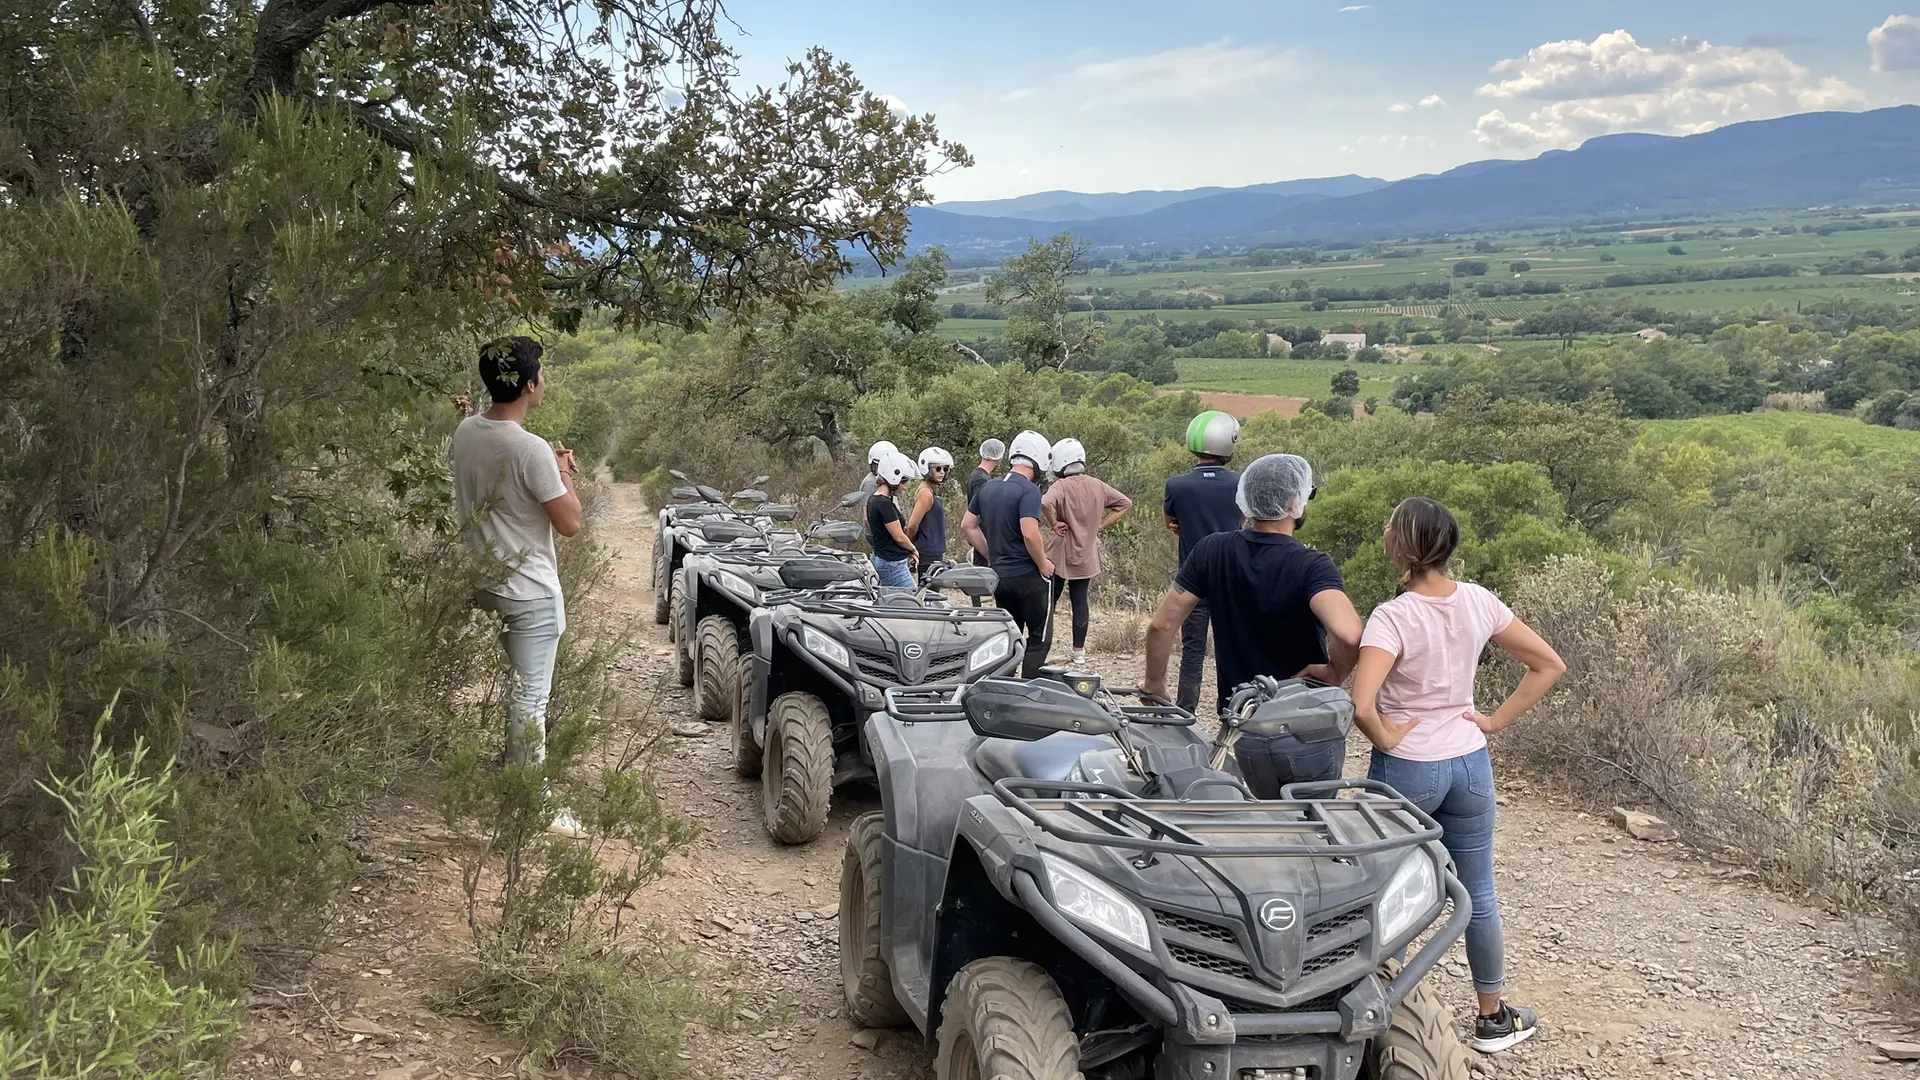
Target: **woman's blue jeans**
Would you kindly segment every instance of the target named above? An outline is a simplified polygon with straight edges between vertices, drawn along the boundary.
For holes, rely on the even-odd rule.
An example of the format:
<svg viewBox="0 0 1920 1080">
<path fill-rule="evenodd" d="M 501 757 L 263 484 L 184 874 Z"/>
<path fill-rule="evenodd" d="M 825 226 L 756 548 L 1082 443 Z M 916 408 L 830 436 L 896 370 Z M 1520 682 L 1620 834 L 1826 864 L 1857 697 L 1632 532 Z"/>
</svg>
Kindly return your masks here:
<svg viewBox="0 0 1920 1080">
<path fill-rule="evenodd" d="M 887 587 L 911 589 L 915 587 L 914 575 L 909 560 L 888 561 L 874 555 L 869 557 L 875 568 L 881 585 Z"/>
<path fill-rule="evenodd" d="M 1444 829 L 1443 842 L 1454 861 L 1456 871 L 1471 896 L 1473 912 L 1466 936 L 1466 951 L 1475 989 L 1482 994 L 1499 994 L 1505 983 L 1503 934 L 1494 881 L 1492 852 L 1496 813 L 1495 791 L 1489 753 L 1484 747 L 1468 755 L 1440 761 L 1416 761 L 1394 757 L 1374 749 L 1368 778 L 1388 785 L 1432 817 Z"/>
</svg>

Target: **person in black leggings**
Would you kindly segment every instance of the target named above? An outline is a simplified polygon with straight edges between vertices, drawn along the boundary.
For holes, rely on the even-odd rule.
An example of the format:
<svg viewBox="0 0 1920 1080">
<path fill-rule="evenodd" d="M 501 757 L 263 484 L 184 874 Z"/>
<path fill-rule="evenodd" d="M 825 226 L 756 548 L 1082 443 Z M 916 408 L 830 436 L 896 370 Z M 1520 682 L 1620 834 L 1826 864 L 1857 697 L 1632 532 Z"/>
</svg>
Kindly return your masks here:
<svg viewBox="0 0 1920 1080">
<path fill-rule="evenodd" d="M 1059 477 L 1042 496 L 1042 507 L 1049 523 L 1048 552 L 1056 567 L 1049 599 L 1050 614 L 1063 592 L 1069 593 L 1072 613 L 1072 664 L 1077 667 L 1085 665 L 1090 616 L 1088 599 L 1090 582 L 1101 573 L 1098 534 L 1124 517 L 1133 504 L 1128 496 L 1086 472 L 1086 449 L 1077 439 L 1064 439 L 1053 446 L 1053 466 Z"/>
</svg>

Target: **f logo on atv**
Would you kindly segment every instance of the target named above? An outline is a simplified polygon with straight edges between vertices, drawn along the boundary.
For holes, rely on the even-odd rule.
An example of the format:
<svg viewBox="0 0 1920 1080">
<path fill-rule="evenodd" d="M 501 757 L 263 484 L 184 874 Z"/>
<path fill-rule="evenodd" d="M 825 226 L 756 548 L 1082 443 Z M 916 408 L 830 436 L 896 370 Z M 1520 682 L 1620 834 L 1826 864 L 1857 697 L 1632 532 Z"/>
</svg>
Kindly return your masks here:
<svg viewBox="0 0 1920 1080">
<path fill-rule="evenodd" d="M 924 654 L 924 648 L 919 643 L 909 643 L 903 646 L 903 654 L 906 659 L 913 660 L 919 660 Z"/>
<path fill-rule="evenodd" d="M 1267 900 L 1262 906 L 1259 913 L 1259 922 L 1269 930 L 1277 932 L 1283 932 L 1292 928 L 1297 923 L 1297 910 L 1291 901 L 1278 897 Z"/>
</svg>

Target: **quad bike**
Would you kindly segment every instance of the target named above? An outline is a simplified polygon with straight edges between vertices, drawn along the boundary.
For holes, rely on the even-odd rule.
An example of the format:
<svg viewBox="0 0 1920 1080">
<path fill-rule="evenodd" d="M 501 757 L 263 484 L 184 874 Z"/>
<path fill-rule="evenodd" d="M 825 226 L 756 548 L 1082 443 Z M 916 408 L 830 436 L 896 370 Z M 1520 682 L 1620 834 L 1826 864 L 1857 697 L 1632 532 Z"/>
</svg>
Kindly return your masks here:
<svg viewBox="0 0 1920 1080">
<path fill-rule="evenodd" d="M 751 655 L 743 706 L 733 725 L 734 766 L 738 775 L 762 779 L 764 821 L 769 833 L 780 843 L 799 844 L 813 840 L 825 827 L 833 788 L 875 776 L 862 731 L 864 718 L 883 706 L 883 694 L 889 687 L 963 683 L 1016 669 L 1025 649 L 1008 612 L 948 603 L 939 590 L 953 589 L 970 598 L 990 596 L 998 580 L 989 568 L 944 564 L 932 568 L 920 590 L 881 588 L 866 580 L 853 584 L 848 568 L 809 559 L 788 563 L 778 573 L 793 592 L 769 597 L 753 613 L 750 625 Z"/>
<path fill-rule="evenodd" d="M 778 567 L 796 558 L 827 557 L 856 566 L 865 578 L 873 577 L 870 561 L 843 546 L 856 542 L 864 532 L 856 523 L 823 516 L 803 533 L 785 530 L 769 534 L 732 519 L 705 519 L 689 530 L 690 546 L 670 578 L 669 594 L 675 611 L 669 623 L 669 640 L 675 643 L 679 684 L 693 687 L 696 711 L 705 720 L 727 719 L 741 680 L 739 669 L 751 612 L 766 592 L 785 590 L 778 576 Z M 843 496 L 838 505 L 844 509 L 863 498 L 856 492 Z"/>
<path fill-rule="evenodd" d="M 697 527 L 716 518 L 753 526 L 754 534 L 770 540 L 798 534 L 777 528 L 776 523 L 792 521 L 797 515 L 797 507 L 767 502 L 767 494 L 757 487 L 770 477 L 758 476 L 746 488 L 729 495 L 719 489 L 695 483 L 680 470 L 669 470 L 670 475 L 683 483 L 670 491 L 674 502 L 659 510 L 652 560 L 653 617 L 657 624 L 668 625 L 671 616 L 674 575 L 689 551 L 709 543 Z"/>
<path fill-rule="evenodd" d="M 1352 724 L 1352 703 L 1340 689 L 1302 680 L 1262 680 L 1237 692 L 1211 745 L 1195 730 L 1192 714 L 1107 693 L 1096 676 L 1050 669 L 1037 679 L 988 678 L 960 688 L 894 688 L 868 726 L 884 808 L 854 821 L 843 864 L 839 939 L 843 988 L 851 1017 L 866 1026 L 914 1026 L 935 1042 L 937 1080 L 1015 1077 L 1025 1080 L 1467 1080 L 1467 1063 L 1450 1014 L 1425 976 L 1466 929 L 1472 906 L 1429 817 L 1386 785 L 1360 779 L 1290 785 L 1279 800 L 1258 801 L 1227 763 L 1240 734 L 1291 734 L 1307 743 L 1342 737 Z"/>
</svg>

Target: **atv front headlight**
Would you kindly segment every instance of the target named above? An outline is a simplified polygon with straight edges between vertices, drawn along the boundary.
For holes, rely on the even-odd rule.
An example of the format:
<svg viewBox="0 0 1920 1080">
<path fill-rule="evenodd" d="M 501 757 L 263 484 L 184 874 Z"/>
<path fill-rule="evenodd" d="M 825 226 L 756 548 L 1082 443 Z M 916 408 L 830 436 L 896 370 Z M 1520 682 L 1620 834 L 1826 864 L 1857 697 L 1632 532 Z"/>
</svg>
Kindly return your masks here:
<svg viewBox="0 0 1920 1080">
<path fill-rule="evenodd" d="M 970 673 L 986 668 L 1007 658 L 1011 652 L 1011 635 L 1003 633 L 975 648 L 970 654 L 968 660 L 968 669 Z"/>
<path fill-rule="evenodd" d="M 802 631 L 802 643 L 805 650 L 844 669 L 852 669 L 850 655 L 843 645 L 810 626 L 805 626 Z"/>
<path fill-rule="evenodd" d="M 1413 929 L 1416 921 L 1433 906 L 1439 896 L 1438 882 L 1433 859 L 1424 852 L 1416 852 L 1405 860 L 1389 881 L 1378 903 L 1378 916 L 1381 941 L 1396 942 Z"/>
<path fill-rule="evenodd" d="M 1152 948 L 1144 914 L 1137 905 L 1075 864 L 1043 852 L 1042 860 L 1047 872 L 1049 893 L 1057 909 L 1074 922 L 1145 952 Z"/>
<path fill-rule="evenodd" d="M 715 574 L 716 584 L 724 590 L 750 602 L 756 599 L 758 590 L 751 582 L 733 572 L 720 571 Z"/>
</svg>

